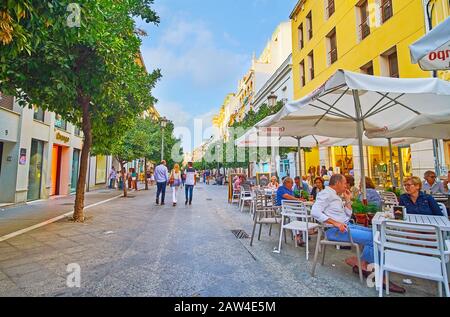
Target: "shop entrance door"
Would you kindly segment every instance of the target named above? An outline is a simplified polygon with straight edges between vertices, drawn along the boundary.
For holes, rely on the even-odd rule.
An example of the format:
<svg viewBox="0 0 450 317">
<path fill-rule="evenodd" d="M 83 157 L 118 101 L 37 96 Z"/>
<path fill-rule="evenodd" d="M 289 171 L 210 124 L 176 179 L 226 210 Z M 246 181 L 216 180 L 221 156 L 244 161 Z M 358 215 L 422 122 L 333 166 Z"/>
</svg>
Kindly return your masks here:
<svg viewBox="0 0 450 317">
<path fill-rule="evenodd" d="M 43 149 L 44 145 L 42 141 L 35 140 L 33 139 L 31 144 L 30 163 L 28 181 L 27 201 L 37 200 L 40 199 L 41 186 L 42 178 L 42 173 Z"/>
<path fill-rule="evenodd" d="M 71 191 L 74 192 L 76 191 L 76 188 L 78 180 L 79 162 L 80 154 L 80 150 L 76 149 L 74 149 L 73 152 L 72 170 L 71 183 Z"/>
<path fill-rule="evenodd" d="M 62 148 L 63 147 L 54 145 L 52 151 L 52 179 L 50 195 L 52 196 L 61 194 L 60 193 L 60 186 L 61 168 L 61 164 Z"/>
</svg>

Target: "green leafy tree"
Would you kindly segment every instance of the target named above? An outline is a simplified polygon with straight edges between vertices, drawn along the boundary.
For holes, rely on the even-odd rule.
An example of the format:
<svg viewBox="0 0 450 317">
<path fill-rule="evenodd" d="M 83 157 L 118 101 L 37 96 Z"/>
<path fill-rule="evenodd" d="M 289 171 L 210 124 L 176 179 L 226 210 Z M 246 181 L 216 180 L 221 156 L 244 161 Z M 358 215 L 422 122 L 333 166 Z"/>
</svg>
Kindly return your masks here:
<svg viewBox="0 0 450 317">
<path fill-rule="evenodd" d="M 70 0 L 43 0 L 39 1 L 23 0 L 16 1 L 7 0 L 0 3 L 1 18 L 8 21 L 2 26 L 11 32 L 3 32 L 0 44 L 0 91 L 17 97 L 20 104 L 24 106 L 38 105 L 45 110 L 56 112 L 69 122 L 80 123 L 84 137 L 73 217 L 75 221 L 84 221 L 84 193 L 89 154 L 93 141 L 100 144 L 119 137 L 127 129 L 130 119 L 135 117 L 157 101 L 151 96 L 151 91 L 161 74 L 158 70 L 149 74 L 137 62 L 141 40 L 136 29 L 134 17 L 141 18 L 148 23 L 159 24 L 159 19 L 151 7 L 153 0 L 125 0 L 121 1 L 109 0 L 78 0 L 79 12 L 67 12 Z M 75 27 L 68 22 L 73 14 L 78 14 L 80 25 Z M 8 29 L 12 24 L 13 30 Z"/>
</svg>

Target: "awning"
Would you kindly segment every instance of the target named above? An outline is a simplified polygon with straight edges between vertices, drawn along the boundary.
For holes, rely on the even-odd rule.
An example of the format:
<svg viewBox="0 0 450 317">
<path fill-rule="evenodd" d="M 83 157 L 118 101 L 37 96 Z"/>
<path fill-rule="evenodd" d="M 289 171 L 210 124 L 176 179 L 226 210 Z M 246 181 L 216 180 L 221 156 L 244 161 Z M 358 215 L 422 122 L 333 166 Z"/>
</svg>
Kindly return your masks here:
<svg viewBox="0 0 450 317">
<path fill-rule="evenodd" d="M 413 64 L 419 63 L 421 69 L 428 71 L 439 70 L 450 70 L 450 17 L 449 17 L 441 23 L 419 40 L 410 46 L 411 59 Z"/>
</svg>

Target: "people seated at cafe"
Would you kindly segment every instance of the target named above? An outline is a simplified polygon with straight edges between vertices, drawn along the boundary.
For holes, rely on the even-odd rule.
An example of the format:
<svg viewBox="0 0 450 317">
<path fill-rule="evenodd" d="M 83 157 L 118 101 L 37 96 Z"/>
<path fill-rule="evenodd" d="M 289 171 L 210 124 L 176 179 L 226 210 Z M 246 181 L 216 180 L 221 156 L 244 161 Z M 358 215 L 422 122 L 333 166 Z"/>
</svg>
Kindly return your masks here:
<svg viewBox="0 0 450 317">
<path fill-rule="evenodd" d="M 374 183 L 372 179 L 368 177 L 365 177 L 367 202 L 370 203 L 377 205 L 378 208 L 381 209 L 382 203 L 382 199 L 380 195 L 376 190 L 375 188 L 376 188 Z M 362 201 L 362 194 L 359 195 L 359 200 Z M 360 187 L 361 189 L 362 187 L 362 183 Z"/>
<path fill-rule="evenodd" d="M 359 196 L 360 192 L 358 188 L 355 185 L 355 181 L 354 176 L 350 175 L 345 175 L 347 183 L 347 188 L 352 194 L 352 199 L 353 199 Z"/>
<path fill-rule="evenodd" d="M 294 181 L 291 177 L 286 177 L 283 181 L 283 185 L 278 188 L 276 196 L 276 205 L 278 206 L 282 206 L 282 201 L 284 200 L 295 201 L 304 201 L 304 199 L 295 197 L 294 194 Z M 300 234 L 294 233 L 296 234 L 296 238 L 298 245 L 303 246 L 305 245 Z"/>
<path fill-rule="evenodd" d="M 318 221 L 323 224 L 331 226 L 326 231 L 326 235 L 329 241 L 350 242 L 349 232 L 349 228 L 354 242 L 359 244 L 364 247 L 361 259 L 361 268 L 365 276 L 369 276 L 368 265 L 374 262 L 373 236 L 372 229 L 367 228 L 357 225 L 351 224 L 350 221 L 352 214 L 352 198 L 351 193 L 347 186 L 347 178 L 340 174 L 335 174 L 330 179 L 329 186 L 317 195 L 317 199 L 311 210 L 311 215 Z M 345 261 L 352 266 L 355 273 L 358 273 L 357 258 L 353 256 Z M 389 288 L 393 292 L 405 293 L 404 289 L 391 283 Z"/>
<path fill-rule="evenodd" d="M 314 200 L 318 199 L 317 198 L 317 194 L 321 192 L 325 189 L 325 186 L 324 181 L 322 177 L 316 177 L 314 181 L 314 186 L 311 192 L 311 196 L 312 195 Z"/>
<path fill-rule="evenodd" d="M 296 192 L 300 193 L 303 191 L 308 193 L 308 195 L 311 191 L 309 185 L 306 180 L 307 178 L 306 176 L 301 178 L 302 177 L 297 176 L 296 178 L 295 176 L 294 182 L 295 182 L 293 191 Z"/>
<path fill-rule="evenodd" d="M 425 180 L 423 182 L 422 189 L 425 193 L 433 195 L 436 194 L 447 194 L 448 192 L 448 188 L 445 188 L 445 187 L 443 182 L 438 182 L 437 179 L 436 173 L 432 171 L 428 171 L 424 174 L 424 178 Z"/>
<path fill-rule="evenodd" d="M 241 186 L 244 182 L 244 177 L 242 176 L 239 176 L 235 177 L 235 182 L 234 180 L 233 186 L 235 191 L 240 191 L 241 187 Z"/>
<path fill-rule="evenodd" d="M 267 187 L 269 188 L 267 189 L 277 190 L 279 187 L 278 178 L 276 176 L 272 176 L 271 179 L 271 180 Z"/>
<path fill-rule="evenodd" d="M 404 185 L 406 192 L 406 194 L 401 195 L 399 200 L 400 206 L 405 206 L 408 214 L 430 215 L 433 216 L 444 216 L 439 206 L 433 197 L 433 196 L 423 193 L 422 190 L 423 183 L 419 177 L 409 177 L 404 180 Z"/>
</svg>

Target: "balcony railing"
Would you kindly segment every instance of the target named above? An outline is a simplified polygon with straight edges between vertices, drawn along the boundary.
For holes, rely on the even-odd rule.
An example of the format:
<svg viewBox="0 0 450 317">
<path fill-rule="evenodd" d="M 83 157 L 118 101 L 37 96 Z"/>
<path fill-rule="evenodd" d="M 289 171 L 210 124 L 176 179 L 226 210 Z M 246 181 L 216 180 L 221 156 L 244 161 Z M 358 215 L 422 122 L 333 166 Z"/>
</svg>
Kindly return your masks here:
<svg viewBox="0 0 450 317">
<path fill-rule="evenodd" d="M 361 23 L 359 27 L 360 33 L 360 40 L 362 40 L 366 38 L 366 37 L 370 35 L 370 27 L 368 19 L 367 19 Z"/>
<path fill-rule="evenodd" d="M 338 56 L 337 51 L 337 49 L 331 49 L 329 53 L 328 54 L 329 65 L 330 65 L 337 61 Z"/>
</svg>

